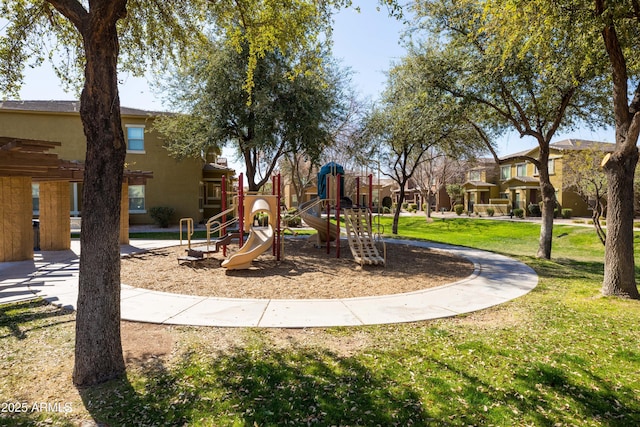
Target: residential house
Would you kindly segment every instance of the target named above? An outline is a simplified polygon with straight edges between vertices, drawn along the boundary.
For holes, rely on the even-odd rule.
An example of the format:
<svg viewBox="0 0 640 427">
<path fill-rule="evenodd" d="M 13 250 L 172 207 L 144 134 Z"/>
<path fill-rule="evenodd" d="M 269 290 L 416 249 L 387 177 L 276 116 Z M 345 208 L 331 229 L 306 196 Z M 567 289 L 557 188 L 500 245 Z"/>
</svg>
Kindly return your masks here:
<svg viewBox="0 0 640 427">
<path fill-rule="evenodd" d="M 496 214 L 506 214 L 516 208 L 523 209 L 527 215 L 528 206 L 532 204 L 539 204 L 542 199 L 540 188 L 539 175 L 537 167 L 525 157 L 537 158 L 539 151 L 539 146 L 531 149 L 505 156 L 500 159 L 500 164 L 487 164 L 483 167 L 470 169 L 467 174 L 467 181 L 464 185 L 466 192 L 465 200 L 468 212 L 484 213 L 488 207 L 494 208 Z M 596 148 L 603 151 L 603 157 L 606 152 L 613 151 L 614 144 L 576 139 L 568 139 L 550 144 L 549 170 L 551 183 L 556 191 L 556 199 L 560 209 L 567 208 L 571 209 L 574 216 L 590 216 L 589 206 L 575 191 L 563 188 L 563 158 L 568 151 L 582 150 Z"/>
<path fill-rule="evenodd" d="M 191 217 L 197 222 L 205 220 L 219 211 L 221 206 L 221 188 L 222 176 L 226 177 L 230 189 L 235 172 L 222 162 L 211 159 L 188 159 L 178 160 L 169 156 L 163 145 L 163 139 L 153 128 L 153 121 L 162 113 L 122 107 L 121 112 L 123 129 L 127 145 L 126 168 L 151 172 L 153 177 L 142 182 L 130 181 L 128 187 L 129 225 L 153 224 L 150 214 L 150 208 L 164 206 L 175 209 L 175 223 L 181 217 Z M 56 142 L 60 144 L 51 151 L 61 159 L 82 162 L 85 157 L 86 141 L 79 113 L 80 103 L 76 101 L 0 101 L 0 137 L 9 137 Z M 69 212 L 71 217 L 81 217 L 82 207 L 82 180 L 73 180 L 69 182 L 70 188 Z M 34 179 L 33 194 L 34 215 L 39 215 L 39 183 Z"/>
<path fill-rule="evenodd" d="M 466 173 L 466 181 L 463 185 L 465 192 L 464 203 L 465 209 L 469 212 L 474 212 L 476 205 L 488 204 L 494 201 L 499 197 L 499 188 L 497 184 L 498 178 L 498 167 L 494 159 L 488 159 L 482 158 L 472 163 Z M 507 213 L 506 209 L 503 213 Z"/>
</svg>

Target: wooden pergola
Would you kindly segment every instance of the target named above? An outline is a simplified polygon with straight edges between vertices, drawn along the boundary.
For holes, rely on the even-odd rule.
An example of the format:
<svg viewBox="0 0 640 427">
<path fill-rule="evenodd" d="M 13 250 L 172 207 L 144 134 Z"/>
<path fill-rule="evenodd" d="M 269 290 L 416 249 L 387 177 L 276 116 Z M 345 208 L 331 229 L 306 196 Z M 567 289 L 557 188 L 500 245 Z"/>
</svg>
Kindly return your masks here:
<svg viewBox="0 0 640 427">
<path fill-rule="evenodd" d="M 0 137 L 0 262 L 28 260 L 33 258 L 33 227 L 32 182 L 40 182 L 40 250 L 70 250 L 70 226 L 69 205 L 70 195 L 69 182 L 82 182 L 84 174 L 84 163 L 59 159 L 58 154 L 48 152 L 62 144 L 58 142 L 6 137 Z M 128 206 L 128 185 L 145 184 L 146 180 L 153 177 L 153 173 L 149 171 L 132 171 L 127 170 L 124 174 L 121 208 L 120 243 L 129 243 L 128 236 L 129 211 Z"/>
</svg>

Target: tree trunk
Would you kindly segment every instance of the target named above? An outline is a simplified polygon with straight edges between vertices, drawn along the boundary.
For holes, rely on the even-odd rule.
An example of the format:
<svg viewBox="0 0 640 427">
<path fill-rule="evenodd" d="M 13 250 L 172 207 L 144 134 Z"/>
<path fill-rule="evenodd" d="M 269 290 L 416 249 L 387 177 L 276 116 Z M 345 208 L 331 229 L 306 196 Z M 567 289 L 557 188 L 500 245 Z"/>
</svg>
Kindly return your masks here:
<svg viewBox="0 0 640 427">
<path fill-rule="evenodd" d="M 633 181 L 639 154 L 637 146 L 638 136 L 640 132 L 640 85 L 636 86 L 634 98 L 629 106 L 628 101 L 628 77 L 625 55 L 617 34 L 612 14 L 604 14 L 608 7 L 612 7 L 610 3 L 603 0 L 595 0 L 596 14 L 605 17 L 605 25 L 602 34 L 611 65 L 613 85 L 613 104 L 616 127 L 616 151 L 602 162 L 608 179 L 607 234 L 605 246 L 605 261 L 602 294 L 607 295 L 615 295 L 637 299 L 640 298 L 635 279 L 634 246 L 633 237 Z"/>
<path fill-rule="evenodd" d="M 640 298 L 635 279 L 633 221 L 634 217 L 634 196 L 633 185 L 635 168 L 638 161 L 638 150 L 636 146 L 631 146 L 624 152 L 616 152 L 611 156 L 604 166 L 608 181 L 607 228 L 605 248 L 605 266 L 602 293 L 609 296 L 618 296 L 636 299 Z"/>
<path fill-rule="evenodd" d="M 399 197 L 394 215 L 392 226 L 392 234 L 397 235 L 398 233 L 398 229 L 399 217 L 404 200 L 405 196 L 405 192 L 404 187 L 405 187 L 405 183 L 404 183 L 400 185 L 399 196 Z"/>
<path fill-rule="evenodd" d="M 536 256 L 539 258 L 550 259 L 552 250 L 552 243 L 554 216 L 554 211 L 556 207 L 556 202 L 555 189 L 550 181 L 548 166 L 549 156 L 548 150 L 541 149 L 540 154 L 538 159 L 540 163 L 538 167 L 539 172 L 540 186 L 543 200 L 543 204 L 541 212 L 541 225 L 539 241 L 539 245 Z"/>
<path fill-rule="evenodd" d="M 76 386 L 84 386 L 97 384 L 122 375 L 125 371 L 120 332 L 120 266 L 119 245 L 120 203 L 126 147 L 122 127 L 117 82 L 117 68 L 118 44 L 116 22 L 124 13 L 126 1 L 118 1 L 118 6 L 107 6 L 115 16 L 111 23 L 107 23 L 100 17 L 93 16 L 85 20 L 85 27 L 82 31 L 86 56 L 85 85 L 82 92 L 80 113 L 87 142 L 83 197 L 79 291 L 77 306 L 75 361 L 72 380 Z M 108 13 L 98 9 L 91 14 Z"/>
</svg>

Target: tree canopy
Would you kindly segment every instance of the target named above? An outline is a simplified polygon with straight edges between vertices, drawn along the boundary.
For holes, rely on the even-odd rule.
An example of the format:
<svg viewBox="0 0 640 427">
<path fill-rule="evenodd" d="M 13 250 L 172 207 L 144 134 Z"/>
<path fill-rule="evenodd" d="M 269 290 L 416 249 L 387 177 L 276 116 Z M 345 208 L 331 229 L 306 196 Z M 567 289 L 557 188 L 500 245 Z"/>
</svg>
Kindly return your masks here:
<svg viewBox="0 0 640 427">
<path fill-rule="evenodd" d="M 199 158 L 200 152 L 230 144 L 244 161 L 249 189 L 255 192 L 267 181 L 283 155 L 289 153 L 302 155 L 313 163 L 317 162 L 322 151 L 331 141 L 346 112 L 343 86 L 344 74 L 330 58 L 327 52 L 320 54 L 315 72 L 297 74 L 291 57 L 279 51 L 267 52 L 258 59 L 253 70 L 251 94 L 247 92 L 245 84 L 249 60 L 248 45 L 241 51 L 223 41 L 211 42 L 208 49 L 195 58 L 192 65 L 181 69 L 166 86 L 166 96 L 174 101 L 174 106 L 185 114 L 166 116 L 159 119 L 156 126 L 166 137 L 168 150 L 176 157 L 194 156 Z"/>
<path fill-rule="evenodd" d="M 476 130 L 467 122 L 459 120 L 457 105 L 450 103 L 450 97 L 438 88 L 423 85 L 420 76 L 415 73 L 409 62 L 404 61 L 389 72 L 387 83 L 381 102 L 374 107 L 365 121 L 361 137 L 361 147 L 368 147 L 368 150 L 361 148 L 361 154 L 371 162 L 378 162 L 382 173 L 395 181 L 399 187 L 399 206 L 403 202 L 407 184 L 424 162 L 443 155 L 448 155 L 460 158 L 473 157 L 480 151 L 486 149 L 483 142 L 477 136 Z M 397 234 L 399 209 L 397 208 L 392 228 L 392 233 Z"/>
<path fill-rule="evenodd" d="M 510 8 L 503 9 L 490 3 L 471 0 L 426 0 L 415 3 L 416 25 L 425 30 L 423 39 L 416 39 L 411 54 L 417 71 L 422 77 L 423 84 L 437 87 L 445 91 L 460 104 L 461 117 L 474 123 L 481 134 L 498 135 L 507 130 L 515 130 L 520 136 L 533 138 L 540 148 L 537 158 L 522 159 L 534 163 L 540 172 L 540 183 L 543 202 L 543 219 L 538 257 L 551 257 L 553 214 L 556 205 L 555 190 L 551 184 L 548 171 L 549 145 L 558 129 L 572 128 L 578 124 L 591 124 L 605 116 L 606 92 L 602 85 L 601 62 L 590 61 L 581 44 L 572 43 L 571 32 L 580 28 L 561 27 L 549 35 L 544 46 L 527 37 L 526 32 L 532 22 L 524 17 L 519 24 L 521 28 L 507 39 L 504 34 L 503 23 L 511 19 Z"/>
<path fill-rule="evenodd" d="M 637 80 L 640 73 L 640 61 L 637 55 L 640 41 L 640 4 L 635 0 L 532 0 L 491 0 L 485 2 L 487 10 L 496 12 L 503 11 L 499 34 L 511 47 L 521 43 L 520 55 L 531 53 L 553 56 L 556 49 L 555 36 L 564 33 L 566 41 L 577 55 L 566 58 L 572 68 L 578 70 L 593 67 L 596 74 L 596 88 L 607 91 L 606 104 L 607 109 L 600 120 L 613 120 L 616 130 L 616 148 L 602 165 L 608 180 L 607 237 L 605 248 L 605 271 L 602 294 L 640 298 L 635 279 L 633 230 L 634 206 L 633 182 L 639 155 L 637 145 L 640 128 L 640 85 Z"/>
</svg>

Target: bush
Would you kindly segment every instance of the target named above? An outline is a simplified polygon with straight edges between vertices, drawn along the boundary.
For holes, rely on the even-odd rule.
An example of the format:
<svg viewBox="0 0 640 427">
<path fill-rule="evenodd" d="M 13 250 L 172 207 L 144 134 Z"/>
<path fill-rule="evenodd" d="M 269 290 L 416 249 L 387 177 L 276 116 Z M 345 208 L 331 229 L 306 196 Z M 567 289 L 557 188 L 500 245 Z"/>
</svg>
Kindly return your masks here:
<svg viewBox="0 0 640 427">
<path fill-rule="evenodd" d="M 403 202 L 401 206 L 403 208 L 401 209 L 406 211 L 408 208 L 408 202 Z"/>
<path fill-rule="evenodd" d="M 455 212 L 458 216 L 461 215 L 464 211 L 464 206 L 461 204 L 457 204 L 454 206 L 454 210 Z"/>
<path fill-rule="evenodd" d="M 171 220 L 175 212 L 174 208 L 168 207 L 158 206 L 160 207 L 152 207 L 150 210 L 150 216 L 159 227 L 164 228 L 168 228 Z"/>
<path fill-rule="evenodd" d="M 391 213 L 391 209 L 390 207 L 384 206 L 383 209 L 383 213 L 385 214 L 389 214 Z"/>
<path fill-rule="evenodd" d="M 512 210 L 513 216 L 514 216 L 521 219 L 524 218 L 524 209 L 518 208 L 516 208 Z"/>
<path fill-rule="evenodd" d="M 487 214 L 489 217 L 493 217 L 495 213 L 495 210 L 492 208 L 487 208 L 486 210 Z"/>
<path fill-rule="evenodd" d="M 561 215 L 563 219 L 568 219 L 572 217 L 572 209 L 568 208 L 565 208 L 561 210 Z"/>
<path fill-rule="evenodd" d="M 302 222 L 300 217 L 296 215 L 287 214 L 283 217 L 283 221 L 286 227 L 300 227 Z"/>
<path fill-rule="evenodd" d="M 528 211 L 530 216 L 534 216 L 537 217 L 541 216 L 541 209 L 539 204 L 533 204 L 533 203 L 528 205 Z"/>
<path fill-rule="evenodd" d="M 408 210 L 413 213 L 417 211 L 418 209 L 418 205 L 415 203 L 411 203 L 410 205 L 409 203 Z"/>
</svg>

